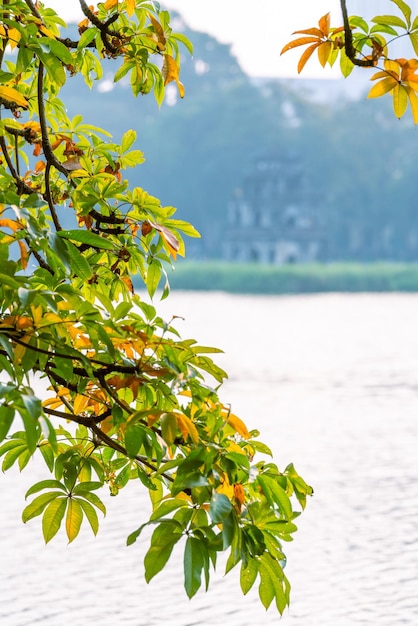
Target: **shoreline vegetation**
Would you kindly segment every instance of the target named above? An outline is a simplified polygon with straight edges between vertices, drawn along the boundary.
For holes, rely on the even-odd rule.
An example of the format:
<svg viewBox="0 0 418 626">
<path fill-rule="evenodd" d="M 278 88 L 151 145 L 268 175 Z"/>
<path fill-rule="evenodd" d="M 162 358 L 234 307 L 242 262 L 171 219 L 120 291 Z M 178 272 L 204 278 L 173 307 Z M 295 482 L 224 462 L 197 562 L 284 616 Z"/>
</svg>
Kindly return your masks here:
<svg viewBox="0 0 418 626">
<path fill-rule="evenodd" d="M 390 263 L 386 262 L 370 263 L 351 263 L 347 262 L 331 263 L 301 264 L 278 266 L 243 263 L 231 263 L 215 261 L 186 261 L 179 263 L 174 272 L 168 272 L 171 290 L 216 291 L 244 294 L 298 294 L 332 292 L 418 292 L 418 263 Z"/>
</svg>

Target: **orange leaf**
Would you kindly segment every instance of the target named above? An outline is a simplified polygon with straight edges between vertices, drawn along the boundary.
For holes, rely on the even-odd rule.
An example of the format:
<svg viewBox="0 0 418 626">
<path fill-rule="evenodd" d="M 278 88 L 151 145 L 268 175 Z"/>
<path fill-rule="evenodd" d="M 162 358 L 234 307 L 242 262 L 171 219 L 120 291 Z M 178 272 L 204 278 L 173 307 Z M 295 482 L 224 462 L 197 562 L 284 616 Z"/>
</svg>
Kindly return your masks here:
<svg viewBox="0 0 418 626">
<path fill-rule="evenodd" d="M 293 34 L 303 34 L 310 35 L 321 38 L 323 37 L 323 32 L 317 28 L 313 27 L 315 28 L 310 28 L 308 29 L 295 31 Z"/>
<path fill-rule="evenodd" d="M 17 222 L 8 218 L 3 218 L 1 219 L 0 220 L 0 227 L 7 227 L 9 228 L 14 232 L 23 227 Z"/>
<path fill-rule="evenodd" d="M 21 257 L 20 255 L 21 265 L 22 269 L 26 269 L 28 264 L 28 260 L 30 255 L 28 250 L 25 245 L 20 239 L 18 243 L 20 250 Z"/>
<path fill-rule="evenodd" d="M 319 23 L 319 27 L 322 32 L 325 36 L 328 36 L 330 29 L 330 13 L 328 12 L 327 14 L 320 18 Z"/>
<path fill-rule="evenodd" d="M 109 10 L 118 5 L 118 0 L 106 0 L 103 5 L 104 9 Z"/>
<path fill-rule="evenodd" d="M 320 42 L 317 37 L 302 37 L 290 42 L 284 46 L 280 53 L 281 55 L 289 50 L 299 46 L 306 45 L 310 43 L 314 43 L 319 46 Z"/>
<path fill-rule="evenodd" d="M 46 163 L 43 161 L 41 160 L 37 162 L 35 166 L 35 172 L 37 173 L 42 171 L 46 169 Z"/>
<path fill-rule="evenodd" d="M 236 501 L 238 510 L 240 513 L 245 500 L 245 493 L 242 484 L 238 483 L 234 485 L 234 497 Z"/>
<path fill-rule="evenodd" d="M 322 45 L 319 43 L 315 43 L 305 50 L 301 57 L 300 58 L 297 69 L 298 73 L 301 73 L 304 67 L 307 62 L 319 45 Z"/>
<path fill-rule="evenodd" d="M 240 418 L 230 412 L 227 418 L 227 423 L 241 436 L 246 439 L 250 438 L 250 434 L 244 422 Z"/>
</svg>

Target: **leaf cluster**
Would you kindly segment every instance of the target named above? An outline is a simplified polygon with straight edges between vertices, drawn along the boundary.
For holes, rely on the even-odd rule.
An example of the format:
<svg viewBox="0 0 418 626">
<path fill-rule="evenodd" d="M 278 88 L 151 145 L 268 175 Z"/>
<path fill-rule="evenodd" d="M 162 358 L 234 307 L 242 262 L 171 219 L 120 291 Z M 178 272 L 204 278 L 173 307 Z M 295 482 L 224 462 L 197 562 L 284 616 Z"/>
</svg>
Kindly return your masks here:
<svg viewBox="0 0 418 626">
<path fill-rule="evenodd" d="M 292 497 L 303 508 L 311 490 L 290 465 L 282 474 L 275 465 L 253 461 L 255 454 L 271 452 L 221 400 L 217 390 L 227 375 L 211 358 L 218 350 L 179 336 L 173 321 L 165 322 L 154 306 L 134 292 L 132 277 L 139 276 L 152 301 L 163 277 L 162 298 L 170 293 L 166 271 L 185 250 L 183 236 L 200 236 L 190 224 L 174 217 L 175 207 L 163 205 L 141 187 L 130 188 L 124 171 L 142 164 L 144 156 L 136 146 L 136 133 L 129 129 L 117 144 L 105 130 L 85 122 L 79 114 L 70 119 L 59 96 L 61 87 L 79 73 L 87 85 L 100 76 L 103 59 L 122 61 L 114 80 L 130 75 L 133 94 L 153 92 L 161 103 L 165 85 L 175 80 L 181 95 L 179 43 L 192 50 L 187 38 L 171 31 L 168 14 L 147 1 L 106 1 L 93 10 L 80 0 L 85 19 L 79 24 L 79 41 L 64 36 L 65 22 L 53 11 L 30 1 L 10 0 L 0 18 L 0 98 L 2 103 L 0 125 L 0 341 L 0 454 L 3 472 L 17 463 L 22 471 L 33 456 L 39 456 L 54 477 L 37 482 L 25 494 L 30 500 L 22 515 L 24 523 L 41 515 L 43 537 L 48 543 L 64 525 L 69 542 L 76 538 L 85 519 L 95 535 L 99 527 L 98 512 L 107 512 L 96 491 L 107 487 L 113 497 L 134 480 L 148 489 L 154 510 L 147 523 L 156 525 L 144 563 L 147 581 L 164 567 L 176 542 L 184 540 L 185 589 L 190 597 L 197 593 L 203 572 L 207 588 L 218 551 L 230 550 L 227 571 L 241 562 L 245 572 L 242 587 L 245 593 L 260 575 L 260 597 L 267 608 L 275 597 L 280 613 L 289 602 L 289 586 L 283 571 L 284 556 L 281 545 L 296 529 Z M 142 532 L 143 525 L 127 539 L 132 544 Z"/>
<path fill-rule="evenodd" d="M 418 56 L 418 16 L 412 17 L 411 7 L 403 0 L 391 0 L 401 15 L 380 15 L 373 18 L 370 24 L 361 16 L 347 16 L 346 0 L 340 0 L 345 25 L 335 28 L 330 28 L 330 13 L 326 14 L 319 21 L 318 27 L 297 31 L 293 34 L 303 34 L 303 36 L 291 41 L 283 47 L 281 54 L 297 47 L 308 45 L 298 62 L 298 72 L 300 73 L 309 59 L 316 50 L 321 66 L 332 65 L 339 59 L 341 73 L 346 77 L 350 75 L 355 66 L 376 68 L 379 70 L 370 79 L 378 81 L 370 90 L 368 97 L 375 98 L 388 94 L 392 95 L 394 113 L 398 118 L 402 117 L 410 105 L 414 123 L 418 124 L 418 76 L 416 72 L 418 68 L 418 58 L 394 58 L 390 56 L 393 42 L 402 38 L 408 39 L 414 54 Z"/>
</svg>

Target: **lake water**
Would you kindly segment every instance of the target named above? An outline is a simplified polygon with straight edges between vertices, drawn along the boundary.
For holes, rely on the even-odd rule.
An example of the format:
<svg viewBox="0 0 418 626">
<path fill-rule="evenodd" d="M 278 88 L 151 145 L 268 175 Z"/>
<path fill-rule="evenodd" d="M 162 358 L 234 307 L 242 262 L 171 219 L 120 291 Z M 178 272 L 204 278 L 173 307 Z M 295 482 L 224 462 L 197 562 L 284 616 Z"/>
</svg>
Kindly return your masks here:
<svg viewBox="0 0 418 626">
<path fill-rule="evenodd" d="M 292 584 L 292 603 L 280 622 L 286 626 L 418 626 L 418 295 L 352 295 L 338 294 L 283 297 L 250 297 L 211 293 L 174 293 L 162 306 L 168 319 L 173 314 L 185 317 L 176 324 L 183 334 L 226 350 L 216 361 L 231 374 L 222 396 L 250 427 L 261 430 L 260 438 L 273 448 L 279 468 L 291 462 L 316 490 L 301 518 L 294 542 L 286 545 L 288 557 L 287 572 Z M 7 626 L 60 625 L 143 626 L 220 626 L 276 625 L 280 620 L 274 610 L 265 611 L 258 602 L 256 591 L 243 598 L 236 576 L 218 573 L 210 590 L 189 601 L 182 590 L 181 554 L 147 586 L 143 579 L 142 561 L 145 547 L 138 543 L 125 548 L 126 535 L 141 524 L 149 504 L 138 486 L 107 502 L 108 514 L 96 539 L 87 528 L 70 547 L 62 535 L 44 547 L 38 518 L 23 526 L 20 520 L 25 488 L 41 476 L 34 465 L 30 475 L 1 474 L 0 545 L 0 624 Z"/>
</svg>

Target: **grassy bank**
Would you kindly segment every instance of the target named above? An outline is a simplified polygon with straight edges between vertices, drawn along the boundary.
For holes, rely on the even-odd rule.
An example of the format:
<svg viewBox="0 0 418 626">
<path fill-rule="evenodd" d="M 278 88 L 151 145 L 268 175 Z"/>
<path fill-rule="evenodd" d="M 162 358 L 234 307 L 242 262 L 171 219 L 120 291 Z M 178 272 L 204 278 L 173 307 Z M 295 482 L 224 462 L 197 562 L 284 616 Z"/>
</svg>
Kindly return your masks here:
<svg viewBox="0 0 418 626">
<path fill-rule="evenodd" d="M 171 288 L 177 290 L 214 290 L 246 294 L 285 294 L 335 292 L 418 292 L 418 264 L 376 263 L 342 263 L 272 266 L 256 264 L 236 264 L 220 262 L 193 262 L 185 261 L 178 264 L 174 272 L 169 273 Z"/>
</svg>

